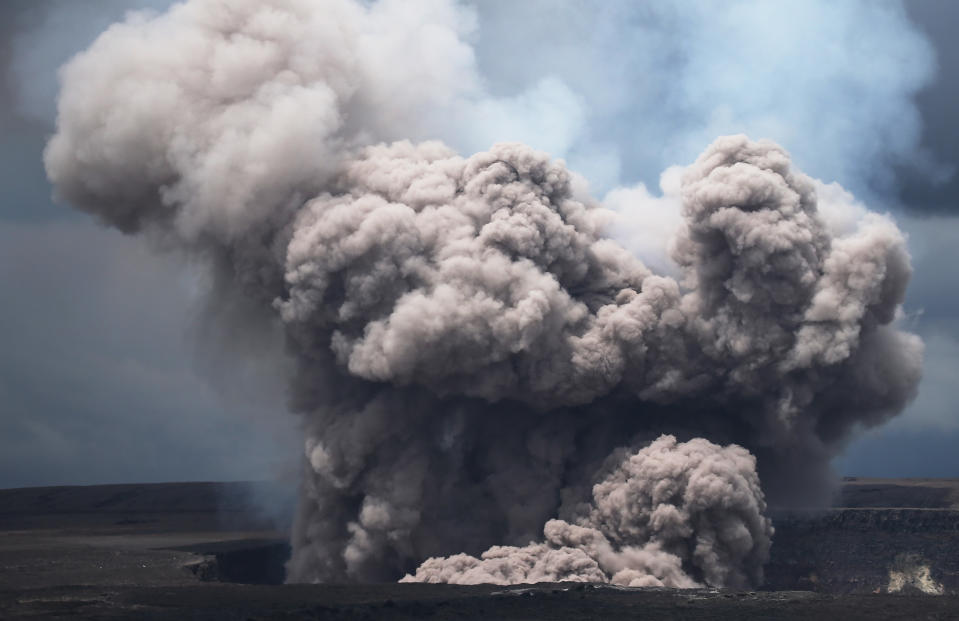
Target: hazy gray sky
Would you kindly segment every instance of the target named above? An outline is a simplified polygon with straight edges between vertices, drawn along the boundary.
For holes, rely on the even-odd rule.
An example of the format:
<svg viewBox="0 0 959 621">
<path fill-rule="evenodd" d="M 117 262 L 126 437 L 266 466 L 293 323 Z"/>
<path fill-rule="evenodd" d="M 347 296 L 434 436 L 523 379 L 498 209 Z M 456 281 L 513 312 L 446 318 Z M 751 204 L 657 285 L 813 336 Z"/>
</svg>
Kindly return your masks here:
<svg viewBox="0 0 959 621">
<path fill-rule="evenodd" d="M 842 474 L 885 476 L 959 476 L 959 415 L 952 396 L 959 363 L 959 289 L 953 266 L 959 263 L 959 125 L 952 117 L 959 83 L 959 47 L 948 26 L 959 22 L 959 6 L 945 2 L 798 2 L 793 4 L 742 2 L 572 2 L 562 6 L 544 0 L 519 3 L 493 0 L 478 3 L 471 37 L 482 79 L 505 117 L 529 122 L 480 124 L 445 138 L 464 152 L 484 148 L 496 140 L 519 139 L 563 157 L 589 179 L 597 196 L 614 187 L 644 183 L 655 191 L 660 173 L 669 165 L 689 163 L 717 134 L 742 132 L 775 139 L 791 151 L 801 169 L 826 181 L 838 181 L 874 210 L 891 212 L 909 236 L 915 271 L 907 298 L 905 322 L 926 341 L 926 366 L 919 398 L 899 419 L 858 439 L 837 465 Z M 197 326 L 203 274 L 184 262 L 154 254 L 138 241 L 100 227 L 85 215 L 52 202 L 41 157 L 56 114 L 57 68 L 129 9 L 165 7 L 168 1 L 7 0 L 0 7 L 0 318 L 0 486 L 139 481 L 265 478 L 295 471 L 300 451 L 293 417 L 285 413 L 283 385 L 269 364 L 208 359 L 201 344 L 206 326 Z M 239 347 L 260 347 L 251 335 L 235 335 Z"/>
</svg>

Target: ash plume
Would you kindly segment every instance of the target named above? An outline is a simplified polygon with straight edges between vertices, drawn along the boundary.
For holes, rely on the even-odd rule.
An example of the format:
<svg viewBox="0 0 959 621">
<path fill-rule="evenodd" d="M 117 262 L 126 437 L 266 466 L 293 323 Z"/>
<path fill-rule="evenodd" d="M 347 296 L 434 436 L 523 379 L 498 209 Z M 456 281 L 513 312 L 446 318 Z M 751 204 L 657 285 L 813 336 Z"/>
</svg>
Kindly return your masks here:
<svg viewBox="0 0 959 621">
<path fill-rule="evenodd" d="M 710 584 L 742 588 L 762 582 L 762 564 L 767 560 L 772 526 L 764 514 L 765 504 L 752 455 L 740 446 L 720 447 L 701 438 L 678 444 L 673 436 L 663 436 L 622 461 L 593 488 L 592 501 L 573 525 L 563 520 L 549 520 L 544 527 L 545 542 L 519 547 L 495 546 L 477 558 L 462 554 L 446 558 L 430 558 L 402 582 L 486 583 L 503 584 L 570 581 L 607 582 L 624 586 L 647 586 L 687 588 Z"/>
<path fill-rule="evenodd" d="M 438 0 L 416 4 L 412 20 L 399 2 L 189 0 L 160 15 L 133 14 L 63 68 L 58 126 L 44 156 L 59 197 L 120 230 L 208 262 L 216 277 L 216 296 L 241 297 L 259 309 L 242 316 L 281 324 L 292 365 L 289 408 L 299 415 L 304 433 L 304 474 L 288 572 L 291 581 L 388 580 L 413 572 L 422 579 L 474 580 L 588 579 L 630 584 L 741 586 L 759 584 L 771 534 L 764 501 L 803 503 L 829 492 L 829 462 L 853 432 L 895 416 L 913 396 L 920 375 L 922 343 L 894 326 L 911 270 L 903 236 L 889 218 L 861 211 L 839 191 L 802 175 L 779 145 L 738 136 L 719 137 L 681 176 L 682 223 L 670 245 L 680 278 L 656 274 L 610 236 L 616 220 L 560 161 L 520 143 L 504 143 L 465 157 L 428 137 L 485 96 L 473 84 L 459 8 Z"/>
</svg>

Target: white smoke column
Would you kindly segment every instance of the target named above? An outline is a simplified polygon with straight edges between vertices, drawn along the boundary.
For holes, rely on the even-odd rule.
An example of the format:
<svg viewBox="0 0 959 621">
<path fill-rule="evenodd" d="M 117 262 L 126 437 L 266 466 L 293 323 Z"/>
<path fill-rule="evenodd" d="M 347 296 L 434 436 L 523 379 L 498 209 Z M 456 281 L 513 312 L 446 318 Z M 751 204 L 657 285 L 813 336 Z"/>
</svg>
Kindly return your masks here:
<svg viewBox="0 0 959 621">
<path fill-rule="evenodd" d="M 519 547 L 495 546 L 477 558 L 463 554 L 428 560 L 402 582 L 442 582 L 460 584 L 511 584 L 566 581 L 603 582 L 626 586 L 651 586 L 685 588 L 707 585 L 743 588 L 762 582 L 762 567 L 768 556 L 772 526 L 763 514 L 766 507 L 752 455 L 739 446 L 720 447 L 701 438 L 679 444 L 673 436 L 662 436 L 645 448 L 629 456 L 593 488 L 591 506 L 572 524 L 562 520 L 550 520 L 544 528 L 545 542 Z"/>
<path fill-rule="evenodd" d="M 582 128 L 563 152 L 549 151 L 589 178 L 592 187 L 603 194 L 625 181 L 633 185 L 640 178 L 652 189 L 660 172 L 675 163 L 687 163 L 718 134 L 739 133 L 768 137 L 788 146 L 807 172 L 852 184 L 859 194 L 878 188 L 889 191 L 895 184 L 892 162 L 916 162 L 929 173 L 935 170 L 920 150 L 921 118 L 914 97 L 935 78 L 935 51 L 900 0 L 879 3 L 866 0 L 783 0 L 772 3 L 761 0 L 579 0 L 573 3 L 550 0 L 482 0 L 475 3 L 481 35 L 476 45 L 479 64 L 497 92 L 521 88 L 545 75 L 560 79 L 583 98 Z M 480 144 L 468 143 L 472 150 L 486 148 L 488 139 Z M 553 145 L 531 142 L 536 148 L 547 149 Z"/>
<path fill-rule="evenodd" d="M 293 367 L 289 407 L 301 417 L 305 437 L 304 476 L 288 574 L 295 581 L 396 580 L 428 558 L 534 541 L 549 518 L 600 520 L 605 502 L 598 494 L 595 515 L 579 511 L 615 448 L 639 449 L 664 433 L 742 446 L 756 456 L 756 469 L 771 502 L 807 502 L 829 490 L 829 463 L 853 432 L 897 414 L 914 394 L 921 368 L 921 342 L 893 325 L 911 271 L 903 238 L 890 219 L 849 208 L 841 191 L 829 191 L 825 217 L 819 212 L 816 183 L 794 168 L 782 147 L 742 136 L 719 138 L 669 187 L 683 217 L 671 245 L 672 263 L 683 278 L 656 275 L 607 233 L 617 220 L 588 196 L 562 163 L 523 144 L 509 143 L 464 158 L 438 142 L 385 141 L 424 134 L 483 106 L 466 37 L 468 18 L 448 2 L 357 4 L 349 0 L 190 1 L 157 16 L 137 15 L 111 28 L 63 69 L 58 128 L 45 153 L 48 174 L 62 198 L 117 228 L 210 263 L 219 300 L 244 298 L 259 311 L 242 315 L 281 326 Z M 756 584 L 764 555 L 762 512 L 742 512 L 738 495 L 720 496 L 689 530 L 662 528 L 654 535 L 629 535 L 647 560 L 622 564 L 638 582 Z M 678 445 L 668 461 L 679 467 L 652 481 L 689 481 L 683 460 L 707 445 L 700 440 Z M 739 448 L 718 451 L 733 480 L 752 480 Z M 611 550 L 624 553 L 626 527 L 602 528 Z M 552 521 L 544 545 L 555 552 L 559 535 Z M 583 552 L 568 560 L 578 566 L 596 555 Z M 619 218 L 630 218 L 629 205 L 619 205 Z M 604 560 L 603 576 L 620 572 Z"/>
</svg>

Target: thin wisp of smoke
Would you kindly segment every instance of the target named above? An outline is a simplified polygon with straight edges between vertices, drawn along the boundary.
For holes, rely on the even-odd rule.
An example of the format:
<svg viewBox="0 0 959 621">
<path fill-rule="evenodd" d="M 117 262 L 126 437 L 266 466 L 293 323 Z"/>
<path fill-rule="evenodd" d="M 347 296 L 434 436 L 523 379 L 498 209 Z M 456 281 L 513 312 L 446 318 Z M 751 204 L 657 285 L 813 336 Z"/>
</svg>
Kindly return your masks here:
<svg viewBox="0 0 959 621">
<path fill-rule="evenodd" d="M 47 172 L 62 199 L 124 232 L 209 261 L 219 290 L 241 294 L 282 325 L 293 366 L 289 404 L 304 428 L 304 474 L 288 575 L 292 581 L 412 579 L 454 581 L 598 580 L 637 586 L 745 586 L 759 584 L 772 536 L 765 501 L 806 502 L 829 488 L 829 460 L 856 429 L 881 423 L 901 410 L 915 392 L 921 368 L 922 342 L 894 326 L 911 269 L 902 234 L 888 217 L 867 213 L 797 170 L 781 146 L 740 136 L 719 137 L 681 176 L 682 222 L 670 245 L 680 279 L 654 273 L 610 235 L 617 221 L 561 162 L 520 143 L 504 143 L 465 157 L 436 141 L 417 141 L 431 113 L 445 118 L 476 95 L 455 81 L 456 70 L 470 62 L 456 7 L 440 0 L 417 4 L 431 20 L 404 20 L 400 2 L 360 5 L 351 0 L 189 1 L 158 15 L 137 14 L 112 27 L 63 69 L 58 127 L 45 152 Z M 420 46 L 400 55 L 401 43 L 421 35 Z"/>
</svg>

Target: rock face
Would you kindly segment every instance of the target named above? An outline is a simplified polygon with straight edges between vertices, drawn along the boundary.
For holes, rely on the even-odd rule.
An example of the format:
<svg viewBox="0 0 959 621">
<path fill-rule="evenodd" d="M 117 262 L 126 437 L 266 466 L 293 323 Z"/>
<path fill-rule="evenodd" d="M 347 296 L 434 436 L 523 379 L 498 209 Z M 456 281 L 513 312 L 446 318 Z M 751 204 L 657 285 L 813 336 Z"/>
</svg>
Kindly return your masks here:
<svg viewBox="0 0 959 621">
<path fill-rule="evenodd" d="M 832 593 L 914 592 L 932 594 L 959 593 L 959 479 L 874 479 L 849 477 L 844 479 L 835 499 L 836 508 L 827 511 L 779 512 L 772 515 L 776 530 L 771 551 L 771 561 L 766 567 L 766 589 L 806 589 Z"/>
<path fill-rule="evenodd" d="M 832 593 L 920 591 L 932 594 L 959 592 L 959 511 L 943 509 L 882 508 L 848 508 L 816 513 L 780 513 L 773 516 L 776 532 L 773 540 L 770 563 L 766 567 L 766 590 L 806 589 Z"/>
</svg>

